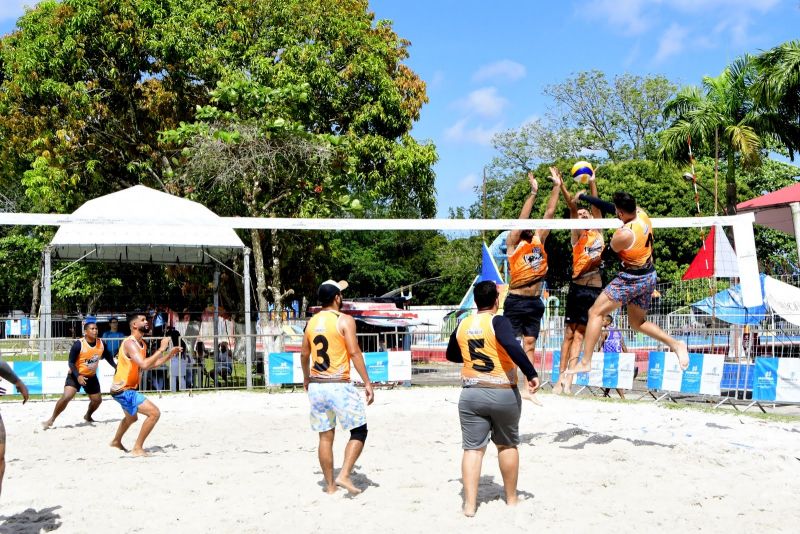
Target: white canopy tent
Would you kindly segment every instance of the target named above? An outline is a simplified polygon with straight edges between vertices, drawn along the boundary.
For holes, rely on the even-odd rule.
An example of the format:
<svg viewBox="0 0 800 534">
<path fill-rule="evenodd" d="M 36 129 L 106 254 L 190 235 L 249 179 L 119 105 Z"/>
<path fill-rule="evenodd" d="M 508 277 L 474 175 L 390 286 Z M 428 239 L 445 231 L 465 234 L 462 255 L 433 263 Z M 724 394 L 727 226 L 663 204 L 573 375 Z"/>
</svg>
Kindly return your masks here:
<svg viewBox="0 0 800 534">
<path fill-rule="evenodd" d="M 44 270 L 42 279 L 41 318 L 51 318 L 51 260 L 95 261 L 129 263 L 199 265 L 217 264 L 241 253 L 244 259 L 243 278 L 245 301 L 245 335 L 250 336 L 250 311 L 249 250 L 231 227 L 220 223 L 221 218 L 200 203 L 138 185 L 133 187 L 88 201 L 71 215 L 80 222 L 62 224 L 44 253 Z M 51 340 L 51 320 L 41 320 L 40 335 L 43 340 Z M 250 343 L 246 343 L 247 368 L 251 369 L 252 357 Z M 251 387 L 251 375 L 248 371 L 246 384 Z M 217 294 L 215 290 L 215 311 L 218 306 Z M 218 277 L 218 270 L 215 270 L 215 288 Z M 46 350 L 49 356 L 52 350 L 50 345 Z"/>
</svg>

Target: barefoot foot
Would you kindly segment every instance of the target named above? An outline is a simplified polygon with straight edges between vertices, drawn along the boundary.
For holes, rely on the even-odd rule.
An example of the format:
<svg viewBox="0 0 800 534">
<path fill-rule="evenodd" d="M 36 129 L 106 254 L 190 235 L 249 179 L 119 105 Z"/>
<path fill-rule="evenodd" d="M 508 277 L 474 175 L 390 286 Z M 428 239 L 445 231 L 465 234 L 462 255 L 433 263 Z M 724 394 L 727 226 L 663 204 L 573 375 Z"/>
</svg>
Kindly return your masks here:
<svg viewBox="0 0 800 534">
<path fill-rule="evenodd" d="M 347 490 L 349 494 L 354 495 L 361 493 L 361 490 L 355 486 L 349 478 L 340 477 L 335 480 L 336 485 L 342 487 Z"/>
<path fill-rule="evenodd" d="M 88 423 L 94 423 L 95 421 L 91 416 L 87 415 L 85 416 L 84 417 L 84 421 L 86 421 Z"/>
<path fill-rule="evenodd" d="M 124 452 L 129 452 L 122 444 L 120 441 L 112 440 L 112 441 L 109 445 L 114 448 L 116 448 Z"/>
<path fill-rule="evenodd" d="M 579 373 L 587 372 L 591 371 L 591 362 L 581 362 L 577 364 L 574 367 L 566 370 L 564 373 L 565 376 L 570 376 L 575 375 Z"/>
<path fill-rule="evenodd" d="M 41 427 L 42 425 L 43 430 L 47 430 L 51 428 L 53 423 L 53 421 L 52 420 L 49 420 L 41 422 Z"/>
<path fill-rule="evenodd" d="M 328 486 L 324 489 L 325 493 L 330 494 L 335 494 L 338 490 L 338 486 L 334 485 Z"/>
<path fill-rule="evenodd" d="M 466 517 L 474 517 L 476 513 L 476 505 L 469 505 L 465 503 L 463 507 L 463 512 Z"/>
<path fill-rule="evenodd" d="M 142 448 L 135 447 L 131 450 L 131 454 L 136 457 L 148 457 L 152 454 L 146 451 Z"/>
</svg>

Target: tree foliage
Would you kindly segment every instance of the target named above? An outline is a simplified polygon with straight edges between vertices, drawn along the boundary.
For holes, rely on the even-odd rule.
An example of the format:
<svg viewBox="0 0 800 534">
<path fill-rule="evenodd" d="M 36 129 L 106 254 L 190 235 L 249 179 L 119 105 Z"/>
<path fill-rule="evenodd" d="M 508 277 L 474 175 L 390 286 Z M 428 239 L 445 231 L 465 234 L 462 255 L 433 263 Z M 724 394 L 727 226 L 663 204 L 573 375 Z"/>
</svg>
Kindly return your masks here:
<svg viewBox="0 0 800 534">
<path fill-rule="evenodd" d="M 757 65 L 750 56 L 746 55 L 737 59 L 717 77 L 704 77 L 702 89 L 697 87 L 684 87 L 665 105 L 664 114 L 672 123 L 660 135 L 661 142 L 660 153 L 661 157 L 672 160 L 686 160 L 688 153 L 688 139 L 700 154 L 716 157 L 717 151 L 725 161 L 726 197 L 726 210 L 730 215 L 736 212 L 737 195 L 736 166 L 754 168 L 760 164 L 767 148 L 784 142 L 785 134 L 782 129 L 781 118 L 776 110 L 762 106 L 754 97 L 753 85 L 758 75 Z"/>
<path fill-rule="evenodd" d="M 409 42 L 396 35 L 388 21 L 375 21 L 365 0 L 255 0 L 244 2 L 229 0 L 44 0 L 19 19 L 16 31 L 0 40 L 0 163 L 0 184 L 24 193 L 25 210 L 70 212 L 87 199 L 140 183 L 193 198 L 226 215 L 328 216 L 355 213 L 430 217 L 435 212 L 433 163 L 437 160 L 434 145 L 417 141 L 408 134 L 427 98 L 424 83 L 406 64 Z M 313 246 L 308 240 L 256 233 L 254 240 L 270 242 L 260 263 L 272 265 L 280 261 L 284 242 L 294 247 Z M 319 271 L 307 263 L 308 249 L 285 266 L 289 283 L 302 278 L 298 273 Z M 183 276 L 187 273 L 167 270 L 167 276 Z"/>
<path fill-rule="evenodd" d="M 754 61 L 759 73 L 753 84 L 752 91 L 756 100 L 761 106 L 776 110 L 780 123 L 777 129 L 781 134 L 781 142 L 793 160 L 794 153 L 800 149 L 800 40 L 794 40 L 782 44 L 755 57 Z"/>
<path fill-rule="evenodd" d="M 603 71 L 595 70 L 579 73 L 560 83 L 549 85 L 544 90 L 544 94 L 552 98 L 569 126 L 573 128 L 578 142 L 583 149 L 603 151 L 610 160 L 618 162 L 627 159 L 642 159 L 652 155 L 655 147 L 655 134 L 663 128 L 662 110 L 665 103 L 672 95 L 676 88 L 668 79 L 660 75 L 648 76 L 626 74 L 615 76 L 611 82 Z M 569 152 L 560 152 L 555 158 L 572 156 Z"/>
</svg>

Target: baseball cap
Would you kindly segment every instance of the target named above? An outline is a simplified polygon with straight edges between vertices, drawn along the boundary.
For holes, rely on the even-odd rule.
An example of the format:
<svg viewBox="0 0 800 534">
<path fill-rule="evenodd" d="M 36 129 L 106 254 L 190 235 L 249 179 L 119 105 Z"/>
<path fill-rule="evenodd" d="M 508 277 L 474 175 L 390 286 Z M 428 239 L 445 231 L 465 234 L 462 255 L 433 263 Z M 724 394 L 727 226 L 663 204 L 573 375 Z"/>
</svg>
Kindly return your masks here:
<svg viewBox="0 0 800 534">
<path fill-rule="evenodd" d="M 343 280 L 338 281 L 330 280 L 326 280 L 318 287 L 318 300 L 322 303 L 328 303 L 332 301 L 334 297 L 348 287 L 348 283 Z"/>
<path fill-rule="evenodd" d="M 84 328 L 91 324 L 95 324 L 98 322 L 97 321 L 96 317 L 92 316 L 86 316 L 84 320 Z"/>
</svg>

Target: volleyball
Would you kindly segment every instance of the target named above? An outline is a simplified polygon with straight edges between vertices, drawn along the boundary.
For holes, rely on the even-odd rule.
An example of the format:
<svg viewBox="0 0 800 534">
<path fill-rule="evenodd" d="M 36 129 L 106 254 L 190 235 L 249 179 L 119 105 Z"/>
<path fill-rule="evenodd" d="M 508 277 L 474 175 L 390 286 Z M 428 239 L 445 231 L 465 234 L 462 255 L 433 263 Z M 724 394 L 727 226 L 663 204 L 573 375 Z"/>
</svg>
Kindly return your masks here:
<svg viewBox="0 0 800 534">
<path fill-rule="evenodd" d="M 583 185 L 588 184 L 589 178 L 593 175 L 594 171 L 592 166 L 590 162 L 584 161 L 577 161 L 573 166 L 571 170 L 571 175 L 575 181 Z"/>
</svg>

